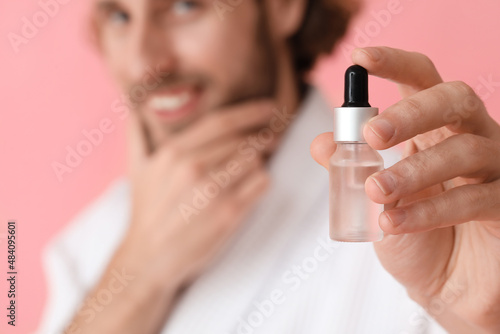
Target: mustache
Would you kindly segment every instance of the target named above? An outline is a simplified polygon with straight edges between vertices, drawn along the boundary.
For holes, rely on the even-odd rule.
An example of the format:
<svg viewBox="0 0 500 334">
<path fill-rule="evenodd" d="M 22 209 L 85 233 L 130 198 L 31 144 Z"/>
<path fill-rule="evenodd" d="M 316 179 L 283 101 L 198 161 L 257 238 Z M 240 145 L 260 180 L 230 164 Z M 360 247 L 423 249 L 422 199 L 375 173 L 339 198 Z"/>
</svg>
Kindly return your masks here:
<svg viewBox="0 0 500 334">
<path fill-rule="evenodd" d="M 163 90 L 183 86 L 189 86 L 200 87 L 206 84 L 209 81 L 204 76 L 196 75 L 183 75 L 175 73 L 165 72 L 155 72 L 147 69 L 141 80 L 128 85 L 125 88 L 125 96 L 131 104 L 137 106 L 143 104 L 151 94 Z"/>
</svg>

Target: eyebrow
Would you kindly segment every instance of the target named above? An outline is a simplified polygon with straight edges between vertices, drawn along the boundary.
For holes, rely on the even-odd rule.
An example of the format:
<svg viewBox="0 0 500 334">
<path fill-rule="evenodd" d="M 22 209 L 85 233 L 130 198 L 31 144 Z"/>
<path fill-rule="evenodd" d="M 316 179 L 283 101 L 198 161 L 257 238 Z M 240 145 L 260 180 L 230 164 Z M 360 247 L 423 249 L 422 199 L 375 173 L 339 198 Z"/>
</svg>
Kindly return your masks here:
<svg viewBox="0 0 500 334">
<path fill-rule="evenodd" d="M 121 7 L 121 5 L 118 1 L 112 0 L 98 0 L 100 1 L 96 1 L 96 5 L 95 6 L 96 10 L 107 10 L 119 8 Z M 173 2 L 175 0 L 149 0 L 150 3 L 165 3 L 169 4 Z"/>
<path fill-rule="evenodd" d="M 111 0 L 100 0 L 96 2 L 95 9 L 100 10 L 106 10 L 115 9 L 121 6 L 115 1 Z"/>
</svg>

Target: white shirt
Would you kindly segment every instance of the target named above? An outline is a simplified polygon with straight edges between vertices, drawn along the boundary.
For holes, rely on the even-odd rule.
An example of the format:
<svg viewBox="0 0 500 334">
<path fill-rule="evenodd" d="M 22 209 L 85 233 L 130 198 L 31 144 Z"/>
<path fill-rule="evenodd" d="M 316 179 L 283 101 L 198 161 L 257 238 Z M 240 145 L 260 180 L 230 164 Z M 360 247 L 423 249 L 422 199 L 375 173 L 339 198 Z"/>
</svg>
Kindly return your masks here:
<svg viewBox="0 0 500 334">
<path fill-rule="evenodd" d="M 417 334 L 445 332 L 422 308 L 408 297 L 404 287 L 382 268 L 374 251 L 372 243 L 343 243 L 331 241 L 328 237 L 328 173 L 310 157 L 309 148 L 311 142 L 320 133 L 330 131 L 333 127 L 330 109 L 317 91 L 311 90 L 269 165 L 271 186 L 244 224 L 212 266 L 189 287 L 176 305 L 162 330 L 161 334 L 204 333 L 212 334 L 377 333 Z M 127 229 L 130 211 L 130 189 L 126 180 L 118 180 L 49 244 L 43 256 L 45 269 L 49 284 L 49 297 L 39 334 L 60 333 L 70 320 L 89 290 L 96 284 Z M 398 161 L 399 153 L 393 150 L 381 151 L 387 167 Z"/>
</svg>

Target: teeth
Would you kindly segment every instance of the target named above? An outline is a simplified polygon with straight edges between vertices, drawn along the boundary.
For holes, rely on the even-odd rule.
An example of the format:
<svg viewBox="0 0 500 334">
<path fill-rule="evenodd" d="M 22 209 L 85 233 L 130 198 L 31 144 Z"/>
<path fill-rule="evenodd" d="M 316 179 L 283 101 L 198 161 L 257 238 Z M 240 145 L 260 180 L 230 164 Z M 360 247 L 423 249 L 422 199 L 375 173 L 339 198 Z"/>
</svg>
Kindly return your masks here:
<svg viewBox="0 0 500 334">
<path fill-rule="evenodd" d="M 173 96 L 155 97 L 151 100 L 151 104 L 154 109 L 167 111 L 172 112 L 178 109 L 183 106 L 189 101 L 190 97 L 190 92 L 182 92 L 184 93 Z"/>
</svg>

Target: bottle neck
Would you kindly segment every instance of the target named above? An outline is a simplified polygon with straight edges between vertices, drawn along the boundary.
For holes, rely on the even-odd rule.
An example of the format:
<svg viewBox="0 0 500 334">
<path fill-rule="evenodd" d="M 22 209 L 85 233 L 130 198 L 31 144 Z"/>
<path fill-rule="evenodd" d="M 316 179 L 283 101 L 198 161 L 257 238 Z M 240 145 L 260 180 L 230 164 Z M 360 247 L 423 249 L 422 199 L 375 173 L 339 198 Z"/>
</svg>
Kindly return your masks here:
<svg viewBox="0 0 500 334">
<path fill-rule="evenodd" d="M 366 143 L 362 142 L 338 142 L 337 147 L 335 153 L 331 156 L 331 161 L 342 161 L 346 162 L 351 161 L 363 161 L 364 163 L 377 162 L 383 161 L 379 153 L 371 147 Z"/>
<path fill-rule="evenodd" d="M 337 146 L 337 150 L 339 150 L 339 149 L 348 151 L 350 150 L 354 151 L 365 150 L 374 150 L 365 142 L 336 142 Z"/>
<path fill-rule="evenodd" d="M 339 142 L 365 142 L 363 135 L 363 127 L 370 119 L 378 114 L 378 108 L 368 107 L 341 107 L 339 108 L 334 108 L 333 112 L 334 130 L 333 128 L 334 137 L 334 141 Z"/>
</svg>

